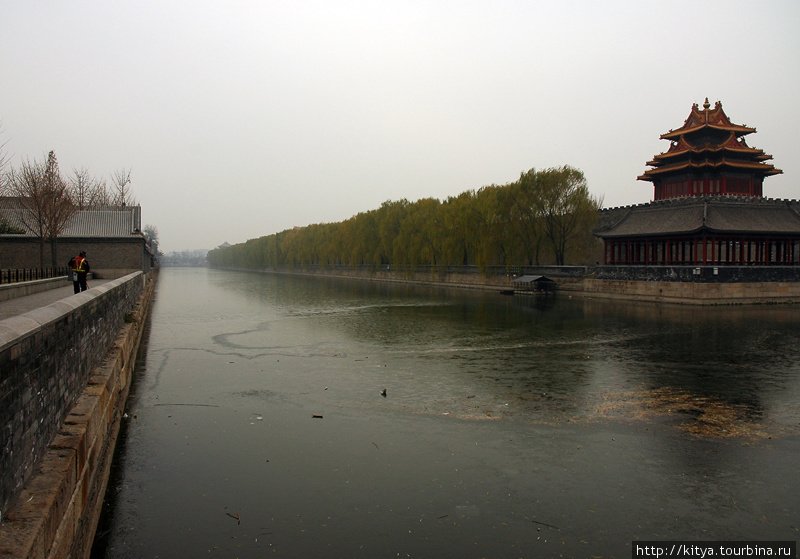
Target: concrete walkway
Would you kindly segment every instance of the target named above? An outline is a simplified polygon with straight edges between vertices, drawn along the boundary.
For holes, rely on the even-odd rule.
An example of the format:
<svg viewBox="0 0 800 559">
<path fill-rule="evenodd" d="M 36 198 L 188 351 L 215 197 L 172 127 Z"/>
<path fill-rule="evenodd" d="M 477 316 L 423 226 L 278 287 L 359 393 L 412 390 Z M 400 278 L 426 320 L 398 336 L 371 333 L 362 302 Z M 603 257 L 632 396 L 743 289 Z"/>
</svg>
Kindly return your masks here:
<svg viewBox="0 0 800 559">
<path fill-rule="evenodd" d="M 69 286 L 57 288 L 0 302 L 0 320 L 10 318 L 51 304 L 68 297 L 74 295 L 74 287 L 70 284 Z M 89 289 L 96 287 L 111 280 L 104 279 L 90 279 L 87 284 Z"/>
</svg>

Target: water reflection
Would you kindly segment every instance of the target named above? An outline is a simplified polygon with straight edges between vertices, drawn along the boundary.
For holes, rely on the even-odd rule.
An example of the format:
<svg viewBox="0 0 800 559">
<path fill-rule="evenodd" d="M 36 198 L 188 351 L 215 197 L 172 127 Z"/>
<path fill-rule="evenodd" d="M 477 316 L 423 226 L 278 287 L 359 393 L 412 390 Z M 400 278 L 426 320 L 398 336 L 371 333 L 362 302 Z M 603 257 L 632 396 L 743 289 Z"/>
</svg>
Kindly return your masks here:
<svg viewBox="0 0 800 559">
<path fill-rule="evenodd" d="M 164 270 L 159 284 L 151 340 L 134 409 L 138 419 L 130 424 L 114 513 L 108 516 L 106 557 L 194 556 L 373 557 L 385 556 L 440 557 L 627 556 L 632 539 L 794 539 L 800 520 L 795 463 L 800 452 L 797 320 L 794 307 L 668 307 L 565 297 L 544 301 L 489 293 L 331 279 L 200 270 Z"/>
<path fill-rule="evenodd" d="M 250 275 L 237 284 L 236 291 L 256 304 L 265 300 L 283 311 L 284 317 L 312 321 L 357 342 L 380 349 L 383 359 L 392 361 L 394 376 L 385 380 L 410 397 L 398 404 L 409 410 L 477 418 L 519 416 L 543 422 L 596 416 L 643 419 L 651 415 L 671 415 L 685 423 L 693 417 L 696 424 L 687 428 L 690 433 L 719 435 L 748 432 L 743 423 L 757 423 L 768 415 L 780 432 L 796 424 L 797 409 L 787 404 L 787 394 L 796 394 L 798 373 L 797 312 L 791 307 L 694 307 L 612 302 L 590 299 L 553 300 L 394 285 L 321 278 Z M 420 378 L 416 373 L 429 367 L 432 362 L 440 373 L 435 379 Z M 767 437 L 767 431 L 753 426 L 748 434 Z"/>
</svg>

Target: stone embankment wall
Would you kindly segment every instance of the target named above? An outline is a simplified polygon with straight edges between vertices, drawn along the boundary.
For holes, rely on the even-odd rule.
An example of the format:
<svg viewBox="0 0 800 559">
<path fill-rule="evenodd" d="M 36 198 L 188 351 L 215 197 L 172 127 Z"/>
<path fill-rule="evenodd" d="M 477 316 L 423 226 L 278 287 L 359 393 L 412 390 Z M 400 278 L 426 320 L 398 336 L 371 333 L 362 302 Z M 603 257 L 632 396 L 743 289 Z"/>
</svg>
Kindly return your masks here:
<svg viewBox="0 0 800 559">
<path fill-rule="evenodd" d="M 139 271 L 46 307 L 0 322 L 0 418 L 3 430 L 0 435 L 2 478 L 0 538 L 0 557 L 57 559 L 88 557 L 98 519 L 120 423 L 155 281 Z"/>
<path fill-rule="evenodd" d="M 511 289 L 513 276 L 499 275 L 488 275 L 477 273 L 460 273 L 456 271 L 414 272 L 396 272 L 384 270 L 369 271 L 365 270 L 340 268 L 342 269 L 326 269 L 306 270 L 278 271 L 274 273 L 286 273 L 308 275 L 319 275 L 329 277 L 337 277 L 386 282 L 419 284 L 444 287 L 452 287 L 491 290 Z"/>
<path fill-rule="evenodd" d="M 586 295 L 607 298 L 696 305 L 714 305 L 792 303 L 800 302 L 800 267 L 796 266 L 599 266 L 591 269 L 591 273 L 577 285 L 570 286 L 567 281 L 562 290 L 574 289 Z"/>
<path fill-rule="evenodd" d="M 488 290 L 507 290 L 513 288 L 512 279 L 525 275 L 541 275 L 560 280 L 585 277 L 589 268 L 582 266 L 532 266 L 518 267 L 492 266 L 482 272 L 477 266 L 416 266 L 410 269 L 383 267 L 377 269 L 367 266 L 360 267 L 339 266 L 330 268 L 314 267 L 298 269 L 268 269 L 259 271 L 268 273 L 307 275 L 315 275 L 378 281 Z M 237 269 L 241 271 L 258 271 L 258 270 Z"/>
<path fill-rule="evenodd" d="M 556 281 L 559 291 L 570 294 L 606 298 L 697 305 L 788 303 L 800 302 L 800 267 L 735 267 L 721 268 L 703 267 L 622 267 L 603 266 L 594 268 L 568 267 L 521 268 L 520 273 L 546 276 Z M 384 270 L 332 269 L 277 271 L 271 272 L 340 277 L 368 280 L 490 290 L 505 290 L 513 288 L 512 275 L 471 273 L 459 273 L 457 266 L 447 271 L 425 272 L 412 272 Z"/>
<path fill-rule="evenodd" d="M 660 282 L 617 280 L 603 280 L 587 278 L 583 280 L 579 286 L 561 286 L 563 291 L 573 290 L 586 296 L 605 298 L 696 305 L 768 304 L 781 303 L 800 303 L 800 282 L 761 282 L 715 283 Z"/>
</svg>

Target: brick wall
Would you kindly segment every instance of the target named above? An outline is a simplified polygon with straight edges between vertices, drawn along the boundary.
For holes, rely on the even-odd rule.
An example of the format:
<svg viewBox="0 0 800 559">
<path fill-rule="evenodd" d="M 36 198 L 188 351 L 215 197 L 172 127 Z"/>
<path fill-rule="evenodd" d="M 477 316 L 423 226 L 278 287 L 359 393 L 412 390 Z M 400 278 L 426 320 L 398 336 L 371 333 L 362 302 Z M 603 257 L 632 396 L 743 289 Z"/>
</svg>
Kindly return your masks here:
<svg viewBox="0 0 800 559">
<path fill-rule="evenodd" d="M 150 269 L 150 258 L 145 249 L 145 240 L 138 235 L 123 239 L 101 239 L 93 238 L 60 240 L 57 245 L 57 266 L 66 266 L 70 258 L 85 250 L 89 264 L 98 277 L 109 279 L 117 278 L 137 270 L 147 273 Z M 40 250 L 38 240 L 27 238 L 17 238 L 5 234 L 0 240 L 0 269 L 40 268 Z M 45 244 L 44 266 L 48 268 L 51 264 L 51 244 Z"/>
<path fill-rule="evenodd" d="M 143 289 L 145 275 L 137 272 L 49 306 L 0 322 L 0 462 L 0 513 L 4 512 L 13 497 L 31 475 L 47 447 L 56 436 L 70 409 L 86 386 L 92 371 L 105 357 Z"/>
</svg>

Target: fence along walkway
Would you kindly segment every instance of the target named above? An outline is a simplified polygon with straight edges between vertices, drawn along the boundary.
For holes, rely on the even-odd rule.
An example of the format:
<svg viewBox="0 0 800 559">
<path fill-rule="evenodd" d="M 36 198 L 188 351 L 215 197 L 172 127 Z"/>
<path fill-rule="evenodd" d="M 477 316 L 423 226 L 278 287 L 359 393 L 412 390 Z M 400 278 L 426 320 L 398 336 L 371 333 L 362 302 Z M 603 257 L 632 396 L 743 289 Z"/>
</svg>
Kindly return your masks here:
<svg viewBox="0 0 800 559">
<path fill-rule="evenodd" d="M 0 284 L 5 284 L 51 278 L 68 275 L 68 267 L 58 267 L 56 268 L 44 268 L 22 269 L 4 269 L 0 270 Z"/>
</svg>

